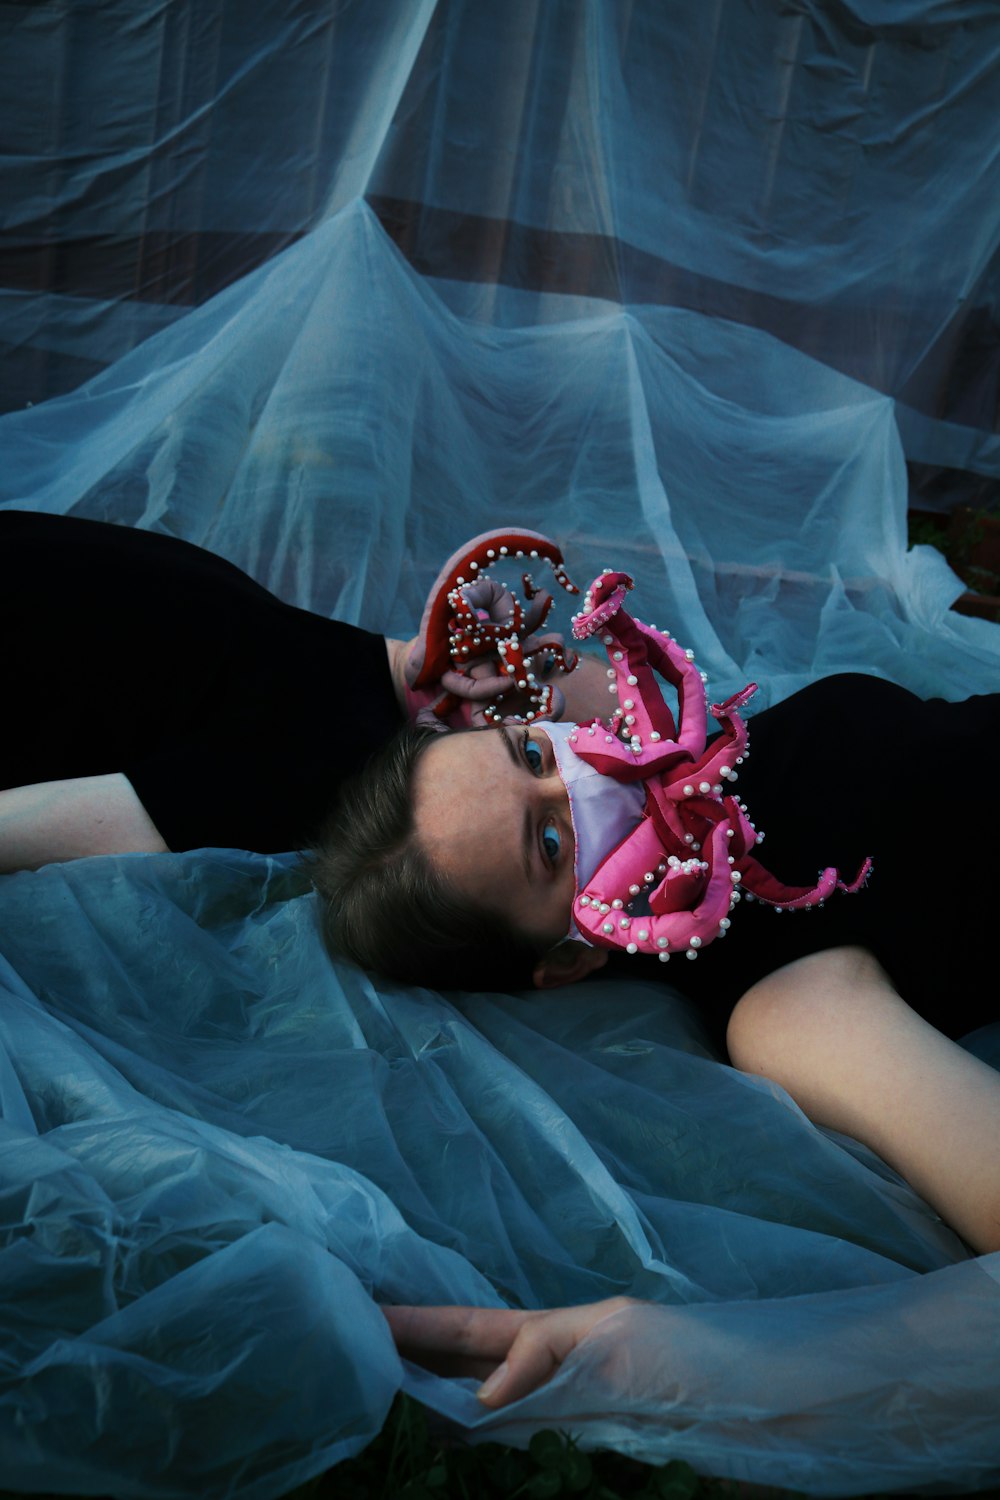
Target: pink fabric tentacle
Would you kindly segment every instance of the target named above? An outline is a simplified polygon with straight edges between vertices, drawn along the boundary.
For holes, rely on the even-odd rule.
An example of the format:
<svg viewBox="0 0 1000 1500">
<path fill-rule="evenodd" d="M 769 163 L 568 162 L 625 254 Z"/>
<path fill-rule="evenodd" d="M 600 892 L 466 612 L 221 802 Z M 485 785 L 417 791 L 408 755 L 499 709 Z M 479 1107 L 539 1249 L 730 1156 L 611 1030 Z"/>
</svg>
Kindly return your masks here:
<svg viewBox="0 0 1000 1500">
<path fill-rule="evenodd" d="M 741 888 L 764 902 L 795 910 L 819 904 L 835 891 L 856 892 L 871 870 L 870 859 L 849 886 L 829 866 L 813 886 L 787 886 L 768 871 L 753 853 L 760 839 L 744 807 L 725 787 L 736 781 L 748 747 L 748 729 L 740 713 L 757 689 L 754 682 L 710 710 L 721 731 L 708 743 L 708 705 L 703 681 L 692 652 L 681 649 L 666 633 L 634 620 L 622 606 L 633 581 L 627 574 L 606 570 L 590 587 L 572 625 L 575 638 L 600 637 L 612 669 L 619 703 L 607 720 L 578 725 L 569 742 L 574 752 L 598 771 L 624 783 L 642 779 L 647 791 L 642 821 L 610 852 L 574 900 L 573 918 L 579 930 L 600 946 L 667 957 L 680 948 L 691 958 L 729 928 L 729 913 L 741 899 Z M 677 690 L 678 704 L 676 723 L 656 681 L 656 673 Z M 633 912 L 640 896 L 649 904 L 646 915 Z"/>
<path fill-rule="evenodd" d="M 669 865 L 656 890 L 662 890 L 661 902 L 671 908 L 635 916 L 626 909 L 633 897 L 624 859 L 616 861 L 614 882 L 606 875 L 604 865 L 587 888 L 574 904 L 574 921 L 596 946 L 625 948 L 627 952 L 659 956 L 663 960 L 678 950 L 694 954 L 717 938 L 734 903 L 735 881 L 725 853 L 726 835 L 722 823 L 712 832 L 710 859 L 690 861 L 688 870 Z M 636 868 L 652 860 L 658 840 L 650 840 L 643 823 L 619 847 L 615 854 L 642 852 Z M 691 905 L 675 905 L 670 887 L 679 895 L 682 891 Z"/>
</svg>

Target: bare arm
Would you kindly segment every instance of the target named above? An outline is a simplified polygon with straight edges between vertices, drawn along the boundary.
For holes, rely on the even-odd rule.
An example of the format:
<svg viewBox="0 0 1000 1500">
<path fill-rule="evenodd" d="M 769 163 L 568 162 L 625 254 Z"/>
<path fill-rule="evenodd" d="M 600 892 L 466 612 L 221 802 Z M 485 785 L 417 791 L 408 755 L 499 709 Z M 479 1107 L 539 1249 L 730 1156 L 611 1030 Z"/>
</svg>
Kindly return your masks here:
<svg viewBox="0 0 1000 1500">
<path fill-rule="evenodd" d="M 0 874 L 19 869 L 34 869 L 44 864 L 98 854 L 130 852 L 165 852 L 167 846 L 145 810 L 130 782 L 121 772 L 105 775 L 47 782 L 0 791 Z"/>
<path fill-rule="evenodd" d="M 973 1248 L 981 1253 L 1000 1249 L 1000 1074 L 937 1031 L 904 1003 L 875 959 L 863 948 L 842 948 L 808 956 L 784 967 L 751 988 L 737 1005 L 730 1020 L 727 1041 L 733 1063 L 746 1072 L 764 1075 L 780 1083 L 814 1122 L 843 1132 L 870 1146 L 914 1187 Z M 973 982 L 968 975 L 955 982 Z"/>
</svg>

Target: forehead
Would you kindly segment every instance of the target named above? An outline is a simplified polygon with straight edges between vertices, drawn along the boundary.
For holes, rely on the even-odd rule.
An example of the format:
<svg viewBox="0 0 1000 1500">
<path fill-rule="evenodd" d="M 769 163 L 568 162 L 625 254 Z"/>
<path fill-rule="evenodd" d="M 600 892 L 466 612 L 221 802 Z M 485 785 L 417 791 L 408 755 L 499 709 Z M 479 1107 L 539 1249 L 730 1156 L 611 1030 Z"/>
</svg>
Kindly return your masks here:
<svg viewBox="0 0 1000 1500">
<path fill-rule="evenodd" d="M 444 734 L 426 750 L 417 767 L 414 785 L 414 824 L 417 838 L 434 867 L 446 878 L 459 882 L 472 894 L 472 886 L 484 895 L 490 878 L 509 859 L 505 826 L 517 817 L 519 806 L 516 768 L 511 763 L 500 729 Z"/>
<path fill-rule="evenodd" d="M 477 792 L 487 790 L 494 797 L 504 782 L 514 780 L 503 773 L 516 769 L 511 764 L 502 731 L 498 728 L 451 733 L 439 736 L 428 747 L 418 763 L 414 780 L 415 822 L 429 824 L 426 831 L 432 835 L 446 810 L 455 809 L 460 821 L 484 810 Z"/>
</svg>

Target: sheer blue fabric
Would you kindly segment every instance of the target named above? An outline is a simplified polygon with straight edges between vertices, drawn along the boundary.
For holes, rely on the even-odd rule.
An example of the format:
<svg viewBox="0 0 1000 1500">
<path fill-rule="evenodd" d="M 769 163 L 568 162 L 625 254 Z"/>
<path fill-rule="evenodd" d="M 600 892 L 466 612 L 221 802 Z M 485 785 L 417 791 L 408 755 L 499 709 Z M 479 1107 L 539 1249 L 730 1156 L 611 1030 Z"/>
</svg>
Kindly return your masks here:
<svg viewBox="0 0 1000 1500">
<path fill-rule="evenodd" d="M 287 600 L 395 635 L 411 634 L 440 561 L 469 535 L 508 520 L 557 535 L 579 582 L 609 564 L 636 574 L 636 608 L 692 645 L 720 697 L 755 677 L 773 702 L 822 673 L 860 668 L 948 698 L 1000 686 L 1000 629 L 948 610 L 962 586 L 932 549 L 904 550 L 908 487 L 944 505 L 997 476 L 998 17 L 987 3 L 818 6 L 390 3 L 317 7 L 277 1 L 252 7 L 10 6 L 0 71 L 12 115 L 0 180 L 7 415 L 0 419 L 0 504 L 75 513 L 179 534 L 229 557 Z M 0 1191 L 0 1471 L 10 1488 L 138 1496 L 276 1496 L 367 1443 L 402 1385 L 473 1434 L 519 1441 L 550 1424 L 652 1460 L 687 1457 L 703 1471 L 834 1494 L 1000 1483 L 1000 1256 L 974 1259 L 907 1186 L 866 1150 L 812 1126 L 781 1090 L 720 1065 L 690 1005 L 650 981 L 595 981 L 555 996 L 444 996 L 381 983 L 322 954 L 312 897 L 289 857 L 210 852 L 91 860 L 0 878 Z M 438 1380 L 399 1364 L 378 1301 L 548 1305 L 616 1293 L 660 1304 L 601 1325 L 551 1385 L 503 1415 L 485 1417 L 464 1382 Z M 1000 1028 L 971 1043 L 1000 1062 Z"/>
</svg>

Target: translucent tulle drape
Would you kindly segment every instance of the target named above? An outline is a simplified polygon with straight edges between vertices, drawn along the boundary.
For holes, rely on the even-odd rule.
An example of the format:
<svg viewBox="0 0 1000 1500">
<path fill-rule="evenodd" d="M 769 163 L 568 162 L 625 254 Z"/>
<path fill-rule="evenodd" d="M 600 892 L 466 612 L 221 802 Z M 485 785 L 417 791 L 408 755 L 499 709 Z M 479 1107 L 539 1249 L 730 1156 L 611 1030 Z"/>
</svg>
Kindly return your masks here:
<svg viewBox="0 0 1000 1500">
<path fill-rule="evenodd" d="M 295 4 L 7 6 L 0 66 L 11 121 L 1 164 L 0 322 L 7 415 L 0 419 L 0 502 L 179 533 L 232 559 L 286 599 L 393 634 L 411 634 L 440 561 L 467 536 L 506 520 L 551 532 L 581 583 L 606 564 L 633 571 L 645 612 L 693 645 L 720 695 L 755 678 L 771 701 L 825 672 L 858 667 L 949 698 L 1000 685 L 1000 630 L 948 611 L 961 586 L 931 549 L 904 550 L 907 493 L 925 485 L 942 504 L 995 477 L 998 22 L 990 5 Z M 553 998 L 409 992 L 325 960 L 295 859 L 209 852 L 86 861 L 0 879 L 1 1474 L 7 1487 L 145 1496 L 276 1496 L 367 1442 L 401 1384 L 476 1434 L 523 1440 L 542 1423 L 652 1459 L 684 1456 L 706 1471 L 834 1494 L 1000 1482 L 997 1257 L 978 1260 L 870 1153 L 812 1127 L 781 1091 L 719 1064 L 691 1007 L 649 981 L 598 980 Z M 485 1419 L 467 1388 L 401 1367 L 376 1308 L 384 1300 L 542 1305 L 624 1292 L 660 1305 L 599 1328 L 553 1385 L 504 1416 Z M 996 1061 L 996 1027 L 973 1040 Z"/>
</svg>

